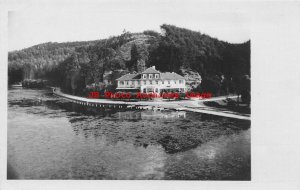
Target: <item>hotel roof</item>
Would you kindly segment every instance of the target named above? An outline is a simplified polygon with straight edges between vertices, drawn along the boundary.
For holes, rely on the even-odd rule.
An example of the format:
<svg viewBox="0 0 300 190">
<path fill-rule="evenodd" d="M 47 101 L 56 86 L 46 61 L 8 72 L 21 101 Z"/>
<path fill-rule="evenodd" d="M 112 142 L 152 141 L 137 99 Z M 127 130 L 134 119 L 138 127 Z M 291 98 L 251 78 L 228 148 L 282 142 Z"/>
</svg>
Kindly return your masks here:
<svg viewBox="0 0 300 190">
<path fill-rule="evenodd" d="M 171 72 L 167 72 L 165 73 L 160 73 L 160 78 L 158 79 L 154 79 L 154 78 L 151 80 L 178 80 L 185 79 L 184 77 L 174 72 L 170 73 Z M 144 80 L 142 79 L 141 78 L 141 74 L 137 73 L 133 74 L 128 74 L 124 75 L 121 77 L 115 80 Z"/>
<path fill-rule="evenodd" d="M 170 73 L 171 72 L 167 72 L 165 73 L 161 73 L 160 79 L 165 80 L 174 80 L 185 79 L 184 77 L 174 72 Z"/>
<path fill-rule="evenodd" d="M 139 79 L 142 78 L 138 76 L 142 74 L 137 73 L 133 74 L 128 73 L 130 74 L 128 74 L 124 75 L 117 79 L 115 80 L 128 80 Z"/>
<path fill-rule="evenodd" d="M 148 74 L 155 73 L 161 73 L 155 69 L 155 66 L 151 66 L 153 67 L 150 67 L 141 73 L 143 74 L 147 74 L 150 73 Z"/>
</svg>

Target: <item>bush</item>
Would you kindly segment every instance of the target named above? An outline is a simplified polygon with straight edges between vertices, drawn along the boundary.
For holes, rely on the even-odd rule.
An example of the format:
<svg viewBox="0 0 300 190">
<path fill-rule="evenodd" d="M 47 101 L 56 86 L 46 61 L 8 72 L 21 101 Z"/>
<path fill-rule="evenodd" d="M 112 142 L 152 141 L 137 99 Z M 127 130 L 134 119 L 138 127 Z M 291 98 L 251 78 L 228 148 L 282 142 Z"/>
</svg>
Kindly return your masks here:
<svg viewBox="0 0 300 190">
<path fill-rule="evenodd" d="M 219 94 L 221 89 L 221 85 L 220 80 L 216 77 L 212 77 L 214 78 L 207 78 L 203 79 L 201 83 L 195 90 L 199 92 L 206 93 L 210 93 L 216 96 L 220 95 Z"/>
</svg>

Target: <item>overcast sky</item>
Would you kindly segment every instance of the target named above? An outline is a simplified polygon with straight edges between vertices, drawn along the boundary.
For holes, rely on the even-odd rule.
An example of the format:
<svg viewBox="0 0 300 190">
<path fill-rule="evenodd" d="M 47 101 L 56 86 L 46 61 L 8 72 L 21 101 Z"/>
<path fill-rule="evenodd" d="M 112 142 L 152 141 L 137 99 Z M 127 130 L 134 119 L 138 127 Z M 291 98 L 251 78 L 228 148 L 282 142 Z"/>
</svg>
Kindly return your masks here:
<svg viewBox="0 0 300 190">
<path fill-rule="evenodd" d="M 217 38 L 221 40 L 233 43 L 240 43 L 250 39 L 249 22 L 244 13 L 241 5 L 229 3 L 225 4 L 217 3 L 202 3 L 179 1 L 123 1 L 109 1 L 95 2 L 91 1 L 88 3 L 70 3 L 73 1 L 59 1 L 53 0 L 47 4 L 22 7 L 17 10 L 10 11 L 8 17 L 8 24 L 9 50 L 17 50 L 41 43 L 50 42 L 83 41 L 101 39 L 121 34 L 124 29 L 131 32 L 141 32 L 148 29 L 160 32 L 160 25 L 165 23 L 174 25 L 201 32 Z"/>
</svg>

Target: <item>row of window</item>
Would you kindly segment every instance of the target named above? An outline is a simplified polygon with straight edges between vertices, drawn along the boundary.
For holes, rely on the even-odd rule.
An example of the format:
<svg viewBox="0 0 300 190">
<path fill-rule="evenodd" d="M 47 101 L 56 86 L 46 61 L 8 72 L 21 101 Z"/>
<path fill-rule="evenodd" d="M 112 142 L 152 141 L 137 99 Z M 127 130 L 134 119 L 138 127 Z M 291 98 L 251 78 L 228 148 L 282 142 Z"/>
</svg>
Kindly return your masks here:
<svg viewBox="0 0 300 190">
<path fill-rule="evenodd" d="M 153 77 L 156 79 L 160 78 L 159 77 L 159 74 L 148 74 L 148 78 L 151 79 L 153 79 Z M 146 79 L 147 78 L 147 74 L 143 74 L 143 79 Z M 154 75 L 155 76 L 153 76 L 153 75 Z"/>
<path fill-rule="evenodd" d="M 134 84 L 134 81 L 120 81 L 120 85 L 125 85 L 123 84 L 129 85 Z M 137 85 L 141 85 L 141 82 L 143 82 L 142 84 L 146 85 L 147 84 L 146 81 L 135 81 L 135 82 Z M 159 81 L 158 80 L 152 81 L 150 79 L 149 83 L 152 84 L 159 84 Z M 164 84 L 169 84 L 172 82 L 169 80 L 165 81 L 161 81 L 163 85 Z M 179 82 L 178 80 L 179 84 L 183 84 L 184 82 L 183 80 L 179 80 Z M 177 81 L 175 81 L 174 82 L 176 85 L 177 83 Z"/>
</svg>

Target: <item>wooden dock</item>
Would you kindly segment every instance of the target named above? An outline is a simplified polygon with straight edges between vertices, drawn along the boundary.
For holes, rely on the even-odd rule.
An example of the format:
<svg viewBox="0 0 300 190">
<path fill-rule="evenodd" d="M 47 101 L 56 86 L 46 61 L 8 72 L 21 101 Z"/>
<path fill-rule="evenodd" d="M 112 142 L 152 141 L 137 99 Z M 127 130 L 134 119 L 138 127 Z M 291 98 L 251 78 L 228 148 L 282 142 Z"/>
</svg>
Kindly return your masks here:
<svg viewBox="0 0 300 190">
<path fill-rule="evenodd" d="M 214 115 L 218 116 L 238 119 L 245 120 L 250 120 L 250 115 L 244 115 L 229 111 L 223 111 L 215 109 L 207 109 L 207 106 L 190 107 L 184 106 L 190 104 L 199 105 L 199 103 L 207 101 L 225 100 L 227 98 L 235 98 L 238 96 L 230 96 L 218 97 L 207 99 L 193 100 L 171 101 L 161 102 L 163 101 L 146 101 L 130 102 L 105 99 L 92 99 L 81 97 L 71 95 L 63 93 L 58 90 L 53 89 L 53 93 L 54 95 L 65 99 L 71 102 L 85 106 L 109 108 L 116 108 L 137 109 L 160 110 L 167 109 L 179 111 L 189 111 L 194 112 Z"/>
</svg>

